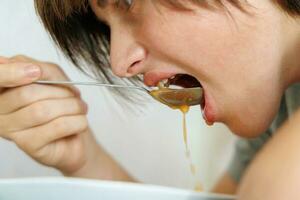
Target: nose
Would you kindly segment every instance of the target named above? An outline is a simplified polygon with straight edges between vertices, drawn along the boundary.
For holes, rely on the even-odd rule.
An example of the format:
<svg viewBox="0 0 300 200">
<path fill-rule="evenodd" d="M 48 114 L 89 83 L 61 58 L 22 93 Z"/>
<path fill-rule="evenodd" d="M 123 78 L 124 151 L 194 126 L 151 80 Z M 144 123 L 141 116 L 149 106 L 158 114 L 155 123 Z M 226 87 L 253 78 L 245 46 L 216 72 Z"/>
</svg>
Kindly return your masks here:
<svg viewBox="0 0 300 200">
<path fill-rule="evenodd" d="M 123 77 L 131 77 L 144 72 L 144 68 L 143 63 L 146 57 L 146 51 L 144 47 L 136 41 L 132 33 L 128 30 L 119 28 L 120 29 L 111 29 L 110 55 L 110 59 L 112 71 L 116 76 Z"/>
</svg>

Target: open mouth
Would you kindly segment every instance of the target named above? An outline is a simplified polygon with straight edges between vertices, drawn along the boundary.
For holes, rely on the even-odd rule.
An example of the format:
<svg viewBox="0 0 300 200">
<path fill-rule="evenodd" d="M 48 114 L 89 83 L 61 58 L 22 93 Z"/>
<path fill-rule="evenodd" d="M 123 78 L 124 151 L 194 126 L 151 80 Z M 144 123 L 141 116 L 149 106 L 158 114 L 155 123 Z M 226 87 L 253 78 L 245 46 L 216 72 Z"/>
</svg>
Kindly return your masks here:
<svg viewBox="0 0 300 200">
<path fill-rule="evenodd" d="M 194 77 L 186 74 L 178 74 L 176 75 L 171 77 L 167 79 L 164 79 L 163 81 L 164 85 L 169 87 L 173 85 L 175 86 L 179 86 L 185 88 L 202 87 L 201 83 Z"/>
<path fill-rule="evenodd" d="M 158 84 L 159 85 L 164 87 L 175 88 L 179 88 L 177 87 L 184 88 L 191 88 L 202 87 L 201 83 L 194 77 L 190 75 L 186 74 L 177 74 L 169 78 L 161 80 Z M 204 108 L 205 106 L 205 98 L 202 98 L 202 100 L 200 103 L 201 107 Z"/>
<path fill-rule="evenodd" d="M 203 97 L 199 103 L 201 107 L 202 115 L 205 120 L 209 125 L 213 124 L 215 119 L 215 115 L 211 105 L 207 100 L 208 100 L 206 91 L 204 91 L 204 88 L 197 78 L 187 74 L 164 73 L 150 72 L 149 72 L 144 74 L 144 82 L 147 86 L 152 87 L 167 87 L 171 89 L 182 88 L 190 88 L 201 87 L 203 90 Z"/>
</svg>

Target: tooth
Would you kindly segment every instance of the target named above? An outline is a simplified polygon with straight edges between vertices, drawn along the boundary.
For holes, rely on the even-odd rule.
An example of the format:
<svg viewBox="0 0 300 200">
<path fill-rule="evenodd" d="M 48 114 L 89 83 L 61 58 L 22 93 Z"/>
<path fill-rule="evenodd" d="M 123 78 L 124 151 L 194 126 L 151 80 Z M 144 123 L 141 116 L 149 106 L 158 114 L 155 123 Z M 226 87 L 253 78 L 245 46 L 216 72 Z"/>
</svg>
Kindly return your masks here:
<svg viewBox="0 0 300 200">
<path fill-rule="evenodd" d="M 173 76 L 168 79 L 174 79 L 176 75 L 173 75 Z"/>
<path fill-rule="evenodd" d="M 162 81 L 160 81 L 157 86 L 159 89 L 165 88 L 165 87 Z"/>
<path fill-rule="evenodd" d="M 161 81 L 164 85 L 168 83 L 168 79 L 164 79 Z"/>
<path fill-rule="evenodd" d="M 164 79 L 160 81 L 159 80 L 158 87 L 163 88 L 164 87 L 168 87 L 168 79 Z"/>
</svg>

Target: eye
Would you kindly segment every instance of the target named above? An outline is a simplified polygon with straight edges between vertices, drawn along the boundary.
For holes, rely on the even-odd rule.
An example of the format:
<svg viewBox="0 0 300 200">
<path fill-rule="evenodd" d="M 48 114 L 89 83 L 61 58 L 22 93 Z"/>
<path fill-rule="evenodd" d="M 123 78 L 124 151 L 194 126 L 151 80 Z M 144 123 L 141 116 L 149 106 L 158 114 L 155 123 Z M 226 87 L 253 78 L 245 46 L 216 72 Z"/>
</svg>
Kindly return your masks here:
<svg viewBox="0 0 300 200">
<path fill-rule="evenodd" d="M 134 4 L 134 0 L 117 0 L 116 2 L 116 6 L 121 9 L 128 11 L 132 9 Z"/>
</svg>

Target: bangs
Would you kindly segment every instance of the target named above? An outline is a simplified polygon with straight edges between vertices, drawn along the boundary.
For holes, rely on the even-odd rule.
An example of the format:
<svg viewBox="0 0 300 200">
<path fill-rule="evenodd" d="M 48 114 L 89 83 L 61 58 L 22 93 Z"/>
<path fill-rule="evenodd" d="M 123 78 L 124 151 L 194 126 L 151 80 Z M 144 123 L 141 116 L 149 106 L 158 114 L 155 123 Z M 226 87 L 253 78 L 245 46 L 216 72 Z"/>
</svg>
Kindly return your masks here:
<svg viewBox="0 0 300 200">
<path fill-rule="evenodd" d="M 144 84 L 139 76 L 124 79 L 114 76 L 110 67 L 109 56 L 110 30 L 108 26 L 100 22 L 94 14 L 87 0 L 35 0 L 35 4 L 36 10 L 46 29 L 55 43 L 77 68 L 90 77 L 96 80 L 104 83 L 142 86 Z M 118 96 L 127 101 L 133 101 L 141 104 L 145 98 L 141 92 L 129 92 L 123 89 L 112 88 L 111 91 Z"/>
</svg>

